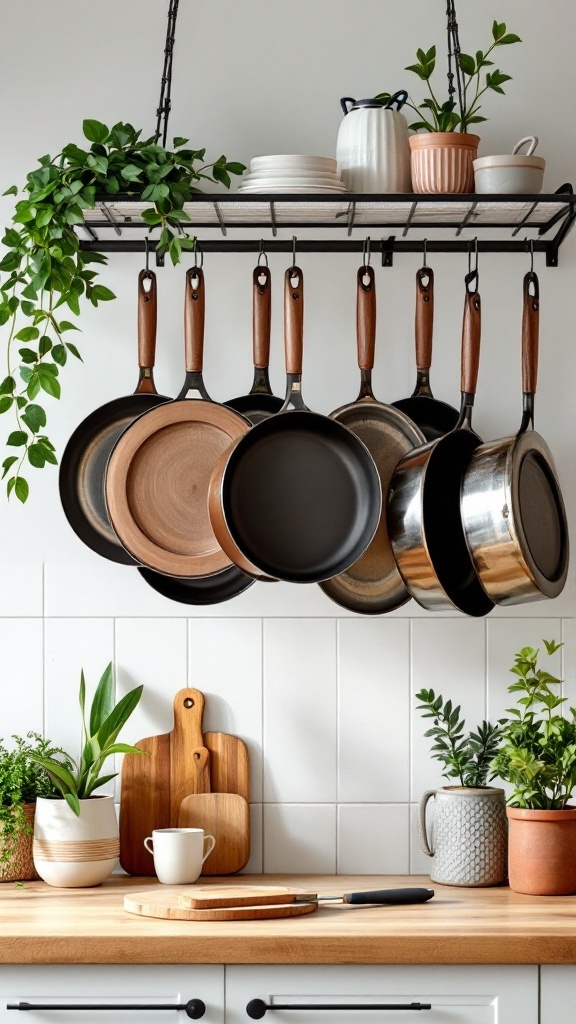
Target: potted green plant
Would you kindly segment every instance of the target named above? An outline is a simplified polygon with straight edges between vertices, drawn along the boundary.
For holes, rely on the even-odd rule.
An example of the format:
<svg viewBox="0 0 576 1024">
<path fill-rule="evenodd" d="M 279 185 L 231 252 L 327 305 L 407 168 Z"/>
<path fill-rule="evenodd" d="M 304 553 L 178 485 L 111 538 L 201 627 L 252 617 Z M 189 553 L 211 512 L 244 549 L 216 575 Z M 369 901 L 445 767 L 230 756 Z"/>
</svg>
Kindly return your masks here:
<svg viewBox="0 0 576 1024">
<path fill-rule="evenodd" d="M 55 756 L 59 751 L 48 741 L 35 732 L 29 732 L 26 738 L 12 736 L 15 745 L 9 750 L 0 739 L 0 882 L 29 880 L 36 877 L 32 853 L 32 838 L 37 798 L 56 796 L 56 789 L 41 767 L 30 759 L 32 754 L 42 757 Z"/>
<path fill-rule="evenodd" d="M 508 32 L 506 24 L 494 21 L 492 27 L 492 43 L 484 50 L 478 49 L 474 55 L 460 52 L 455 46 L 455 68 L 458 90 L 454 86 L 449 54 L 448 77 L 448 98 L 437 97 L 431 81 L 436 65 L 436 47 L 432 46 L 427 50 L 417 49 L 416 62 L 405 69 L 415 74 L 426 86 L 429 95 L 417 106 L 409 103 L 419 118 L 409 126 L 417 133 L 410 137 L 412 182 L 415 193 L 465 193 L 473 191 L 474 181 L 473 162 L 477 155 L 480 138 L 469 131 L 469 127 L 487 120 L 480 112 L 482 96 L 488 92 L 504 94 L 503 84 L 511 80 L 511 76 L 496 68 L 490 56 L 496 48 L 520 42 L 520 36 Z"/>
<path fill-rule="evenodd" d="M 84 300 L 95 306 L 115 298 L 114 293 L 97 278 L 107 258 L 101 253 L 82 251 L 76 229 L 84 220 L 83 210 L 94 208 L 98 194 L 112 201 L 120 193 L 149 203 L 141 215 L 150 229 L 158 231 L 157 251 L 168 253 L 173 264 L 177 264 L 183 252 L 195 244 L 185 231 L 191 219 L 182 207 L 207 181 L 230 187 L 231 175 L 240 175 L 246 167 L 223 156 L 206 163 L 204 148 L 191 147 L 186 138 L 174 137 L 171 150 L 127 123 L 119 122 L 110 128 L 98 120 L 86 119 L 83 123 L 84 142 L 64 145 L 56 156 L 43 155 L 20 190 L 14 184 L 3 193 L 17 197 L 12 225 L 7 228 L 1 241 L 7 250 L 0 262 L 0 334 L 3 327 L 7 375 L 0 382 L 0 411 L 13 419 L 6 443 L 11 451 L 1 464 L 9 498 L 12 493 L 23 503 L 29 496 L 28 471 L 58 464 L 55 449 L 46 432 L 47 417 L 43 399 L 61 397 L 61 378 L 69 356 L 82 359 L 77 346 L 70 340 L 79 328 L 70 317 L 79 317 Z"/>
<path fill-rule="evenodd" d="M 487 886 L 500 884 L 505 880 L 507 868 L 507 829 L 504 790 L 488 786 L 488 776 L 500 743 L 502 724 L 483 721 L 475 731 L 465 732 L 465 720 L 461 718 L 461 708 L 431 690 L 422 689 L 416 696 L 422 716 L 433 720 L 433 725 L 424 735 L 433 739 L 431 755 L 443 765 L 442 777 L 457 780 L 458 784 L 427 791 L 421 798 L 419 809 L 419 829 L 421 850 L 432 859 L 431 880 L 444 884 L 467 886 Z M 433 844 L 429 841 L 426 824 L 426 808 L 430 798 L 434 798 Z"/>
<path fill-rule="evenodd" d="M 510 886 L 517 892 L 545 895 L 576 894 L 576 809 L 569 802 L 576 785 L 576 708 L 565 708 L 568 699 L 557 694 L 561 679 L 538 667 L 539 649 L 524 646 L 516 655 L 511 671 L 516 678 L 507 691 L 517 697 L 517 706 L 507 710 L 510 717 L 503 727 L 503 743 L 493 762 L 493 773 L 512 785 L 513 789 L 508 801 Z M 552 656 L 563 644 L 543 640 L 547 655 Z"/>
<path fill-rule="evenodd" d="M 92 702 L 88 725 L 85 712 L 85 679 L 82 671 L 79 692 L 83 738 L 83 749 L 78 762 L 62 751 L 46 755 L 35 752 L 29 753 L 30 761 L 42 767 L 61 798 L 38 798 L 36 811 L 33 848 L 34 863 L 39 876 L 49 884 L 62 887 L 94 886 L 104 881 L 116 866 L 119 852 L 118 825 L 113 796 L 95 795 L 95 791 L 116 777 L 118 773 L 102 774 L 105 761 L 112 755 L 122 753 L 143 753 L 137 747 L 117 742 L 118 735 L 139 702 L 144 687 L 137 686 L 114 704 L 114 674 L 110 663 L 101 677 Z"/>
</svg>

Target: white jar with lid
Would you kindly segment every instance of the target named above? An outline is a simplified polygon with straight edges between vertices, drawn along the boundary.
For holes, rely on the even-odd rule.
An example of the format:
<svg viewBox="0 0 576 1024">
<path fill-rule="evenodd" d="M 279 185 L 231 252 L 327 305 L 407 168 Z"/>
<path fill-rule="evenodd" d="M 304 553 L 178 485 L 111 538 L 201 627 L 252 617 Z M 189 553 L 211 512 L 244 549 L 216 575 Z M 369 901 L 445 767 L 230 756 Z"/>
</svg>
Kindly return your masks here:
<svg viewBox="0 0 576 1024">
<path fill-rule="evenodd" d="M 412 191 L 410 168 L 410 154 L 408 130 L 406 119 L 400 111 L 407 98 L 407 91 L 399 91 L 388 99 L 369 99 L 355 100 L 349 96 L 341 99 L 341 105 L 345 115 L 339 130 L 336 153 L 339 171 L 348 190 L 353 193 L 407 193 Z"/>
</svg>

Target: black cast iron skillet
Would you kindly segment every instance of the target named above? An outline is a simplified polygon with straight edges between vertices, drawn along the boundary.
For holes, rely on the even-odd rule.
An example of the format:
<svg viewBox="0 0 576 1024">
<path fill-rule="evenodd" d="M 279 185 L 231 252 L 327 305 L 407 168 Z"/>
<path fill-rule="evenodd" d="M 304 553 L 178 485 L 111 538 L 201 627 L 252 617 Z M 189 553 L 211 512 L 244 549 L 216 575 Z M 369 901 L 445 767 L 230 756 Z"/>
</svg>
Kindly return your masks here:
<svg viewBox="0 0 576 1024">
<path fill-rule="evenodd" d="M 66 517 L 79 538 L 96 553 L 110 560 L 127 565 L 138 565 L 137 561 L 123 547 L 112 528 L 107 511 L 105 497 L 105 481 L 108 458 L 116 442 L 126 427 L 143 413 L 156 406 L 168 402 L 170 398 L 157 394 L 153 377 L 155 357 L 157 314 L 157 297 L 156 276 L 152 271 L 142 270 L 138 279 L 138 361 L 140 369 L 137 387 L 134 394 L 116 399 L 98 408 L 83 420 L 69 439 L 62 457 L 59 476 L 60 497 Z"/>
<path fill-rule="evenodd" d="M 259 422 L 280 411 L 283 405 L 283 400 L 273 394 L 270 386 L 268 366 L 269 362 L 271 323 L 271 275 L 268 266 L 261 265 L 255 268 L 253 274 L 253 353 L 254 375 L 252 387 L 249 393 L 229 400 L 224 404 L 241 413 L 254 424 Z"/>
<path fill-rule="evenodd" d="M 391 403 L 413 421 L 422 431 L 427 441 L 434 440 L 444 435 L 455 427 L 459 416 L 458 410 L 447 403 L 434 398 L 430 385 L 430 370 L 432 359 L 433 320 L 434 312 L 434 271 L 425 265 L 416 272 L 415 339 L 417 374 L 415 390 L 410 397 Z"/>
<path fill-rule="evenodd" d="M 359 438 L 339 422 L 307 410 L 301 394 L 303 331 L 303 277 L 301 269 L 294 266 L 285 273 L 285 327 L 287 395 L 282 412 L 256 425 L 224 453 L 212 475 L 209 496 L 211 522 L 218 541 L 234 563 L 249 574 L 302 583 L 320 582 L 345 571 L 365 552 L 376 531 L 381 513 L 381 485 L 373 458 Z"/>
<path fill-rule="evenodd" d="M 146 567 L 139 567 L 138 571 L 148 585 L 163 596 L 171 600 L 190 605 L 205 606 L 222 603 L 237 596 L 254 584 L 255 580 L 233 565 L 212 576 L 192 578 L 180 578 L 164 575 Z"/>
</svg>

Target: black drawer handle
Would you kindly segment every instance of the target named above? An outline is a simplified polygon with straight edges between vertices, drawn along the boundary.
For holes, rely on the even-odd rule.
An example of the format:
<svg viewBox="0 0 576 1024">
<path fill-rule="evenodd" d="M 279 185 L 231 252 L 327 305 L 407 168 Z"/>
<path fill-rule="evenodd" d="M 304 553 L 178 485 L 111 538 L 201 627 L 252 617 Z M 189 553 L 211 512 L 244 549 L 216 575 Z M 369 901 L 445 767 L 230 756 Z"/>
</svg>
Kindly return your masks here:
<svg viewBox="0 0 576 1024">
<path fill-rule="evenodd" d="M 153 1011 L 163 1010 L 178 1011 L 184 1011 L 189 1018 L 196 1020 L 204 1016 L 206 1009 L 205 1003 L 199 999 L 192 999 L 184 1004 L 114 1004 L 110 1003 L 102 1004 L 33 1004 L 26 1002 L 7 1004 L 7 1010 L 30 1011 Z"/>
<path fill-rule="evenodd" d="M 262 999 L 253 999 L 246 1005 L 246 1011 L 249 1017 L 255 1020 L 261 1019 L 267 1011 L 285 1010 L 344 1011 L 356 1010 L 367 1011 L 408 1010 L 428 1010 L 432 1008 L 431 1004 L 415 1002 L 400 1004 L 353 1004 L 349 1003 L 341 1004 L 266 1004 Z"/>
</svg>

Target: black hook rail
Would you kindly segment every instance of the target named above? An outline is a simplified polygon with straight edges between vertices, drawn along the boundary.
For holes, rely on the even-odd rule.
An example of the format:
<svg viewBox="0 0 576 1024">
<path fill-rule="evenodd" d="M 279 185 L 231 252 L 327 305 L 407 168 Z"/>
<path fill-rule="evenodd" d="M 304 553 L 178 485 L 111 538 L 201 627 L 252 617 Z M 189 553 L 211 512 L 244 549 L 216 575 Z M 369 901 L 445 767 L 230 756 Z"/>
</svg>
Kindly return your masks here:
<svg viewBox="0 0 576 1024">
<path fill-rule="evenodd" d="M 327 1004 L 314 1003 L 310 1004 L 268 1004 L 260 999 L 253 999 L 246 1005 L 246 1013 L 252 1019 L 257 1020 L 262 1018 L 269 1011 L 375 1011 L 414 1010 L 430 1010 L 432 1007 L 430 1003 L 411 1002 L 398 1004 L 386 1003 L 357 1004 L 349 1003 L 339 1004 L 335 1003 Z"/>
<path fill-rule="evenodd" d="M 7 1010 L 28 1011 L 155 1011 L 184 1011 L 190 1019 L 197 1020 L 204 1016 L 206 1009 L 205 1003 L 199 999 L 191 999 L 187 1003 L 179 1004 L 116 1004 L 112 1003 L 96 1004 L 62 1004 L 52 1003 L 44 1004 L 23 1002 L 7 1004 Z"/>
</svg>

